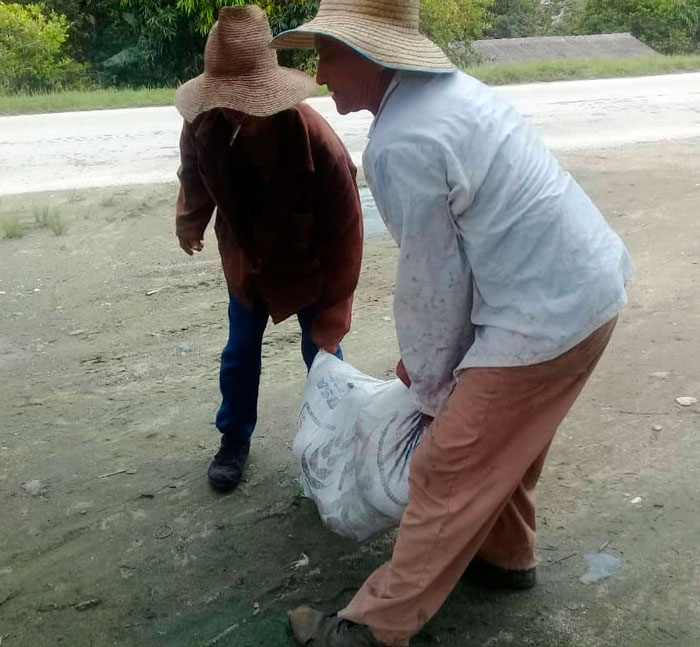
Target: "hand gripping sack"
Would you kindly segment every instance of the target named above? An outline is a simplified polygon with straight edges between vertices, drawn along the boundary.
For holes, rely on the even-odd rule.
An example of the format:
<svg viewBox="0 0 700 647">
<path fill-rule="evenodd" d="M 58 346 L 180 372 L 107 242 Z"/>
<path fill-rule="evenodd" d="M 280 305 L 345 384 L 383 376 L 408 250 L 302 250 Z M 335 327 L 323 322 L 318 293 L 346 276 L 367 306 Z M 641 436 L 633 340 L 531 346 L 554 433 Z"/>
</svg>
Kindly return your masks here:
<svg viewBox="0 0 700 647">
<path fill-rule="evenodd" d="M 398 525 L 408 501 L 408 474 L 411 455 L 423 432 L 422 415 L 416 407 L 408 389 L 398 380 L 383 381 L 366 375 L 322 350 L 317 356 L 309 373 L 299 419 L 299 429 L 293 445 L 294 456 L 300 461 L 302 485 L 306 496 L 314 501 L 323 522 L 339 535 L 359 541 L 363 541 L 384 530 Z"/>
</svg>

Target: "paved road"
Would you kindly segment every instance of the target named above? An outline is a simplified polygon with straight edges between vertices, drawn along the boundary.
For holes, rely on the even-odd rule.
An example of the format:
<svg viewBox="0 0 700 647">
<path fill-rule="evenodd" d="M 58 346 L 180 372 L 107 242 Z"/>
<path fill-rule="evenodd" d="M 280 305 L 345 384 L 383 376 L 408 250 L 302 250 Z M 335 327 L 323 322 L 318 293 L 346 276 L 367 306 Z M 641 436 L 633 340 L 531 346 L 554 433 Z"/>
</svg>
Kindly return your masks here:
<svg viewBox="0 0 700 647">
<path fill-rule="evenodd" d="M 0 195 L 36 191 L 172 181 L 178 164 L 178 136 L 182 121 L 174 109 L 169 107 L 70 113 L 0 118 Z M 552 83 L 502 87 L 497 90 L 514 103 L 542 132 L 549 145 L 556 150 L 598 148 L 628 143 L 700 137 L 700 73 L 650 77 Z M 331 98 L 311 99 L 311 104 L 330 121 L 356 159 L 360 159 L 371 117 L 367 112 L 343 117 L 337 114 Z"/>
</svg>

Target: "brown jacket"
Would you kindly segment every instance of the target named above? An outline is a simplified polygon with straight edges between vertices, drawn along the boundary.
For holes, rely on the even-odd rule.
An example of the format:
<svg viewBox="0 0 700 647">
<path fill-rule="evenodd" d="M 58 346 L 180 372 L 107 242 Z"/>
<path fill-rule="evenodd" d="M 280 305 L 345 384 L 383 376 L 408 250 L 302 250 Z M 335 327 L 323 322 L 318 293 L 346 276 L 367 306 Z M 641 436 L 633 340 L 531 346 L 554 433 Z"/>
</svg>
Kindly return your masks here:
<svg viewBox="0 0 700 647">
<path fill-rule="evenodd" d="M 181 239 L 201 239 L 216 207 L 215 227 L 226 280 L 231 293 L 249 309 L 258 298 L 264 302 L 276 324 L 314 303 L 319 311 L 312 330 L 313 341 L 320 347 L 332 350 L 349 330 L 353 296 L 360 270 L 363 241 L 363 227 L 361 206 L 355 179 L 356 170 L 346 149 L 329 125 L 309 106 L 301 104 L 274 116 L 273 162 L 263 173 L 255 169 L 232 139 L 233 129 L 220 111 L 213 110 L 184 125 L 180 141 L 181 165 L 178 174 L 181 184 L 177 206 L 176 233 Z"/>
</svg>

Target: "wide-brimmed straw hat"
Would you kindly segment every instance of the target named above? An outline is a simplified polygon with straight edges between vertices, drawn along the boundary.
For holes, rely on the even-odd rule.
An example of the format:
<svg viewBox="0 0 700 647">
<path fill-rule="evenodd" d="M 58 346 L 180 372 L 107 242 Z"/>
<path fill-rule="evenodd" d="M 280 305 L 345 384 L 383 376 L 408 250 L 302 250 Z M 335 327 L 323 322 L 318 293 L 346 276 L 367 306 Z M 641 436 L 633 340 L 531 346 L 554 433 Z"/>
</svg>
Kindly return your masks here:
<svg viewBox="0 0 700 647">
<path fill-rule="evenodd" d="M 227 108 L 255 116 L 268 116 L 290 108 L 315 93 L 315 81 L 305 73 L 278 66 L 276 52 L 268 46 L 273 37 L 265 12 L 257 5 L 222 8 L 207 40 L 204 58 L 204 73 L 179 87 L 175 96 L 175 106 L 186 121 L 192 121 L 201 113 L 216 108 Z"/>
<path fill-rule="evenodd" d="M 314 49 L 314 36 L 319 35 L 331 37 L 339 40 L 380 65 L 392 69 L 431 72 L 454 72 L 454 65 L 440 48 L 419 32 L 420 14 L 418 0 L 322 0 L 316 17 L 298 28 L 284 32 L 272 40 L 272 46 L 281 49 Z"/>
</svg>

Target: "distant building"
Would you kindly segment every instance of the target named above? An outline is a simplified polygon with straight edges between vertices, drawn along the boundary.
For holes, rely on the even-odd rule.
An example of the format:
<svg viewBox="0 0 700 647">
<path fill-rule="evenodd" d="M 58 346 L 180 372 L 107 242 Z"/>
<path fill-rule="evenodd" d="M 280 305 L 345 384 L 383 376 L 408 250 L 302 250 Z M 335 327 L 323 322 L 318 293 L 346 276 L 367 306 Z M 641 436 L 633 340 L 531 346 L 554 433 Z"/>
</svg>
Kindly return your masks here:
<svg viewBox="0 0 700 647">
<path fill-rule="evenodd" d="M 659 56 L 657 52 L 628 33 L 570 36 L 556 36 L 476 40 L 468 48 L 462 43 L 454 43 L 450 47 L 454 52 L 470 61 L 487 64 L 543 60 L 620 58 L 633 58 Z"/>
</svg>

